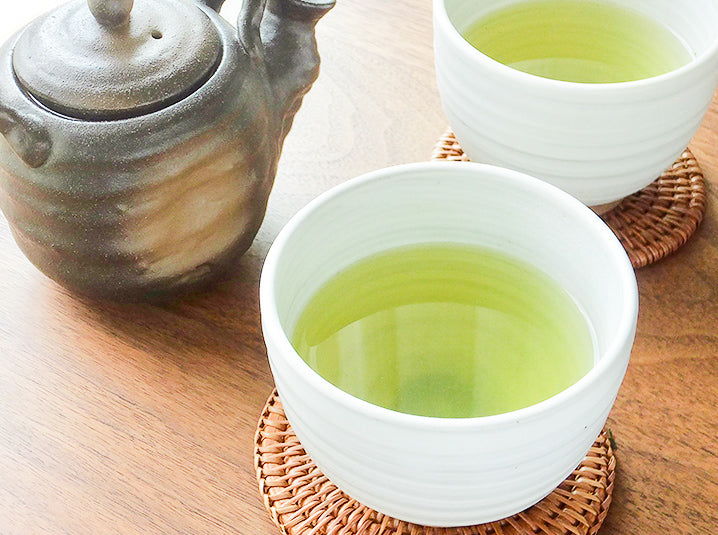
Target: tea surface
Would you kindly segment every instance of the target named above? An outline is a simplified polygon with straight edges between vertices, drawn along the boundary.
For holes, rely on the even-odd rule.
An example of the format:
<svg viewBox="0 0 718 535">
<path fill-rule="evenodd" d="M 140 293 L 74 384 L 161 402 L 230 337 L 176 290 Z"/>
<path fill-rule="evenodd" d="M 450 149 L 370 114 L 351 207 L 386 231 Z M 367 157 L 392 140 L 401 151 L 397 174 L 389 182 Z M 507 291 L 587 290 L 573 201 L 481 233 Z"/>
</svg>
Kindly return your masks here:
<svg viewBox="0 0 718 535">
<path fill-rule="evenodd" d="M 666 26 L 634 10 L 607 2 L 596 2 L 588 0 L 530 0 L 499 9 L 476 21 L 464 34 L 466 40 L 489 57 L 518 70 L 544 77 L 571 82 L 598 83 L 624 82 L 647 78 L 671 71 L 689 62 L 693 55 L 680 39 Z"/>
<path fill-rule="evenodd" d="M 522 408 L 551 397 L 580 379 L 594 364 L 594 346 L 591 327 L 571 296 L 546 274 L 523 262 L 490 250 L 455 244 L 427 244 L 396 249 L 365 259 L 332 278 L 313 297 L 297 322 L 292 342 L 303 359 L 324 378 L 352 395 L 389 409 L 417 415 L 444 417 L 468 417 L 492 415 Z"/>
</svg>

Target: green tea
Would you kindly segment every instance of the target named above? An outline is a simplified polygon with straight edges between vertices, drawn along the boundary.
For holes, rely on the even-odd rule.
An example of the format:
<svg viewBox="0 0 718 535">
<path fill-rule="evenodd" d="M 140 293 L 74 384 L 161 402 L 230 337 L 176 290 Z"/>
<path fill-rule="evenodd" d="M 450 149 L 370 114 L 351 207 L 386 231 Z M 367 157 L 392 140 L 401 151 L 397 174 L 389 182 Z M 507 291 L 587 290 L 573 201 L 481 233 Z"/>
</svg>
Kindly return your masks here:
<svg viewBox="0 0 718 535">
<path fill-rule="evenodd" d="M 456 418 L 492 415 L 526 407 L 553 396 L 581 378 L 594 364 L 594 343 L 591 327 L 573 298 L 550 277 L 522 261 L 491 250 L 458 244 L 425 244 L 390 250 L 356 263 L 329 280 L 312 298 L 299 318 L 291 341 L 302 358 L 325 379 L 352 395 L 388 409 L 417 415 Z"/>
<path fill-rule="evenodd" d="M 688 48 L 668 27 L 635 10 L 608 2 L 598 2 L 586 0 L 529 0 L 498 9 L 479 19 L 464 33 L 465 39 L 484 54 L 515 69 L 543 77 L 572 82 L 595 83 L 623 82 L 647 78 L 671 71 L 689 62 L 692 56 Z"/>
</svg>

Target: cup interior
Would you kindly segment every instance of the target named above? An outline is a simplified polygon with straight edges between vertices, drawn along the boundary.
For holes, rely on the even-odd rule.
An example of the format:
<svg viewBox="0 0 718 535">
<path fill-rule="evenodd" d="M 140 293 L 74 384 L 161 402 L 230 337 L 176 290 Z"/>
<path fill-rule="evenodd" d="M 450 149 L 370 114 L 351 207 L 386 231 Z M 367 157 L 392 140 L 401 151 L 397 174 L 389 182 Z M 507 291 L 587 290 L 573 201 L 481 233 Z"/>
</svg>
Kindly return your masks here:
<svg viewBox="0 0 718 535">
<path fill-rule="evenodd" d="M 671 30 L 684 44 L 696 59 L 702 56 L 718 44 L 718 36 L 714 29 L 718 23 L 718 8 L 714 0 L 695 0 L 691 2 L 676 2 L 669 0 L 611 0 L 608 2 L 635 10 L 659 22 Z M 521 0 L 487 0 L 480 2 L 472 0 L 436 0 L 437 8 L 445 11 L 449 21 L 460 37 L 478 19 L 500 8 L 521 2 Z"/>
<path fill-rule="evenodd" d="M 632 317 L 635 313 L 635 276 L 623 248 L 608 227 L 590 210 L 574 198 L 554 187 L 516 172 L 481 164 L 432 162 L 389 168 L 352 180 L 319 197 L 295 217 L 279 235 L 268 256 L 263 277 L 268 287 L 263 289 L 263 323 L 270 326 L 275 313 L 284 341 L 291 339 L 297 320 L 314 293 L 335 274 L 359 260 L 379 252 L 411 244 L 449 242 L 487 247 L 526 261 L 550 276 L 571 294 L 585 313 L 595 333 L 598 361 L 617 352 L 615 346 L 625 341 L 633 324 Z M 293 358 L 310 373 L 309 367 L 299 363 L 300 357 L 294 353 Z"/>
</svg>

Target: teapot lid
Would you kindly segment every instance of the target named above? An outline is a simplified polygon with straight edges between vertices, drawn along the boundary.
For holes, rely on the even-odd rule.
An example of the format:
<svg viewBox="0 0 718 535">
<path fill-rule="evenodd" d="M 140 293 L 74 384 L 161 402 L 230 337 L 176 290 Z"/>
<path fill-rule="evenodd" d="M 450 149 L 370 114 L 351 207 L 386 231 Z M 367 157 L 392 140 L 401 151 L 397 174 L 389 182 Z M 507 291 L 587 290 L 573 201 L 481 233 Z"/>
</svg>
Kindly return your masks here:
<svg viewBox="0 0 718 535">
<path fill-rule="evenodd" d="M 133 0 L 115 0 L 75 0 L 32 22 L 20 35 L 13 51 L 13 69 L 22 88 L 39 102 L 54 111 L 72 117 L 90 120 L 104 120 L 128 118 L 158 110 L 180 100 L 202 85 L 213 73 L 221 56 L 222 44 L 214 23 L 195 3 L 172 0 Z"/>
</svg>

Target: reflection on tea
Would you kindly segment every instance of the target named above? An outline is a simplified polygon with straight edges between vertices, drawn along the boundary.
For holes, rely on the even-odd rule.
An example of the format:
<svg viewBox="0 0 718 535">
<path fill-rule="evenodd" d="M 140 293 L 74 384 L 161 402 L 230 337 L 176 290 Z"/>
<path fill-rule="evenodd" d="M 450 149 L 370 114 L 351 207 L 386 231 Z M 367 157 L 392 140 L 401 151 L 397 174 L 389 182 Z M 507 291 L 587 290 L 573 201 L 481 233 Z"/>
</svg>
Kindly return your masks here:
<svg viewBox="0 0 718 535">
<path fill-rule="evenodd" d="M 391 250 L 363 260 L 335 276 L 317 292 L 299 318 L 292 341 L 300 356 L 325 379 L 356 397 L 393 410 L 418 415 L 444 417 L 470 417 L 497 414 L 525 407 L 551 397 L 580 379 L 594 364 L 594 345 L 591 327 L 572 297 L 547 275 L 526 263 L 497 252 L 472 246 L 453 244 L 424 244 Z"/>
<path fill-rule="evenodd" d="M 518 70 L 544 77 L 573 82 L 598 83 L 625 82 L 656 76 L 673 70 L 689 62 L 692 55 L 681 40 L 666 26 L 634 10 L 609 2 L 599 2 L 587 0 L 529 0 L 501 8 L 478 20 L 464 34 L 466 40 L 486 55 Z"/>
</svg>

